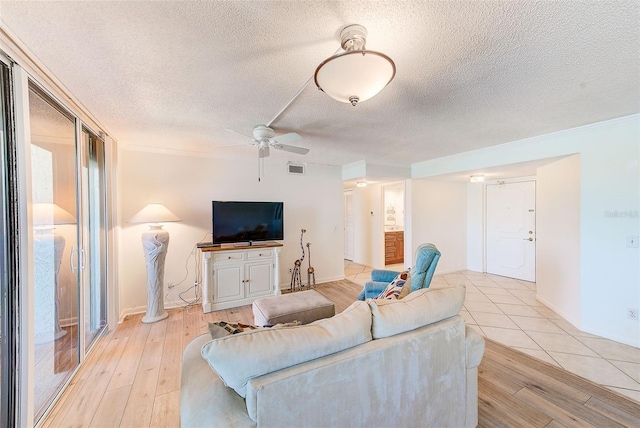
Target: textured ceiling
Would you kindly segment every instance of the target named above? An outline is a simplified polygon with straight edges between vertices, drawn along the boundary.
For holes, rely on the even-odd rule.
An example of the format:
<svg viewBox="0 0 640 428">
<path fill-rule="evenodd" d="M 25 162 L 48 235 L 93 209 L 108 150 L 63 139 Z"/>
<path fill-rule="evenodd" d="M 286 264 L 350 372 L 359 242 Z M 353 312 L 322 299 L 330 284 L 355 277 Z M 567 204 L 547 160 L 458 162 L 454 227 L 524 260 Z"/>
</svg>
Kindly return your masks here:
<svg viewBox="0 0 640 428">
<path fill-rule="evenodd" d="M 98 119 L 121 144 L 214 153 L 222 157 L 256 156 L 255 147 L 218 148 L 214 146 L 244 142 L 241 137 L 223 130 L 227 128 L 250 135 L 254 125 L 268 123 L 313 74 L 316 66 L 339 48 L 338 33 L 347 24 L 358 23 L 368 28 L 367 48 L 388 54 L 396 62 L 397 77 L 377 96 L 354 107 L 336 102 L 310 84 L 274 124 L 277 133 L 296 131 L 304 138 L 299 144 L 312 150 L 307 156 L 272 151 L 272 156 L 295 161 L 340 165 L 362 160 L 375 164 L 400 166 L 640 112 L 640 3 L 634 1 L 342 1 L 93 2 L 0 2 L 0 19 Z"/>
</svg>

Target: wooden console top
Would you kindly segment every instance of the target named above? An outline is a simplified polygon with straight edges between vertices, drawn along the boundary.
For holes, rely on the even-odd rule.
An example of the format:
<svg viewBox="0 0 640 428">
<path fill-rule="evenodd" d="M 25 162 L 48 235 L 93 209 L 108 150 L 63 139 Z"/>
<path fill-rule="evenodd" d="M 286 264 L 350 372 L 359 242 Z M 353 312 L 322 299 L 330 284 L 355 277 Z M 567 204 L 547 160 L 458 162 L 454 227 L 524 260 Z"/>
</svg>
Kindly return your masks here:
<svg viewBox="0 0 640 428">
<path fill-rule="evenodd" d="M 248 243 L 238 244 L 223 244 L 214 246 L 212 242 L 198 242 L 197 247 L 203 252 L 224 251 L 237 250 L 254 249 L 272 247 L 282 247 L 283 244 L 273 241 L 267 241 L 263 242 L 260 242 L 249 245 Z"/>
</svg>

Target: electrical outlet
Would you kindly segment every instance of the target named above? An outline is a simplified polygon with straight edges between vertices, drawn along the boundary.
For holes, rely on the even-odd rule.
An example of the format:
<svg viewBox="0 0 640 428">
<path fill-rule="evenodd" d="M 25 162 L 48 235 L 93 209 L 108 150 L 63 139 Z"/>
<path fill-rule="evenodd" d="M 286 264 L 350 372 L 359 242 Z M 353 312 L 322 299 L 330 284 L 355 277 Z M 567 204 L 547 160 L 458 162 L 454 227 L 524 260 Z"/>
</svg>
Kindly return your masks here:
<svg viewBox="0 0 640 428">
<path fill-rule="evenodd" d="M 292 268 L 289 268 L 289 273 L 292 274 Z"/>
<path fill-rule="evenodd" d="M 638 236 L 627 236 L 626 245 L 630 248 L 638 248 L 639 244 L 638 242 L 639 238 Z"/>
<path fill-rule="evenodd" d="M 638 309 L 636 308 L 628 308 L 627 311 L 627 317 L 632 320 L 638 320 Z"/>
</svg>

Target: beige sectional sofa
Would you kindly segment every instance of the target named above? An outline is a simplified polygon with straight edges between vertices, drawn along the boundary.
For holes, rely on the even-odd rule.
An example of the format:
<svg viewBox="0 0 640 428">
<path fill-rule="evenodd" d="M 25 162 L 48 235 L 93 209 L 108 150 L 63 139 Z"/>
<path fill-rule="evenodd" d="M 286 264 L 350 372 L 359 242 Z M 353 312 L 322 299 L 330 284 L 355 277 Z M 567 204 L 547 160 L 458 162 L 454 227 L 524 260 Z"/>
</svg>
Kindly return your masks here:
<svg viewBox="0 0 640 428">
<path fill-rule="evenodd" d="M 466 295 L 464 286 L 417 290 L 401 300 L 377 300 L 357 301 L 340 314 L 302 326 L 257 330 L 212 340 L 208 334 L 197 337 L 187 347 L 182 358 L 181 427 L 387 427 L 394 426 L 473 427 L 477 425 L 477 369 L 484 351 L 484 339 L 466 326 L 459 313 Z"/>
</svg>

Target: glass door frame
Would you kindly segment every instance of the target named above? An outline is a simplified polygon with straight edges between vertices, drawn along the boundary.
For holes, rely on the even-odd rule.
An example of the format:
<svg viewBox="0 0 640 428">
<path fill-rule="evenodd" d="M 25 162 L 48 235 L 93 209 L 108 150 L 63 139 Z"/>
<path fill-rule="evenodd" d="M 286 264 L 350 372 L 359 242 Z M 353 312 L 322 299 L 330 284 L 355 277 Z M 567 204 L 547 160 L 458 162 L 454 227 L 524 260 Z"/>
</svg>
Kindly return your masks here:
<svg viewBox="0 0 640 428">
<path fill-rule="evenodd" d="M 0 245 L 0 267 L 2 278 L 0 282 L 0 313 L 1 358 L 0 426 L 17 426 L 17 403 L 19 330 L 16 328 L 19 311 L 18 292 L 19 288 L 18 259 L 18 231 L 17 206 L 13 202 L 17 192 L 16 153 L 16 145 L 14 124 L 15 120 L 14 116 L 12 66 L 11 61 L 0 52 L 0 104 L 0 112 L 4 115 L 0 120 L 0 174 L 2 178 L 0 184 L 0 195 L 2 202 L 0 209 L 0 229 L 2 233 Z"/>
</svg>

